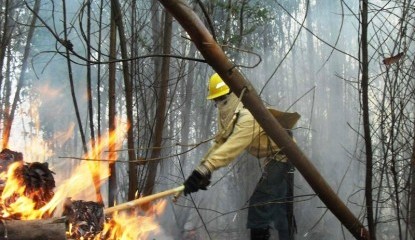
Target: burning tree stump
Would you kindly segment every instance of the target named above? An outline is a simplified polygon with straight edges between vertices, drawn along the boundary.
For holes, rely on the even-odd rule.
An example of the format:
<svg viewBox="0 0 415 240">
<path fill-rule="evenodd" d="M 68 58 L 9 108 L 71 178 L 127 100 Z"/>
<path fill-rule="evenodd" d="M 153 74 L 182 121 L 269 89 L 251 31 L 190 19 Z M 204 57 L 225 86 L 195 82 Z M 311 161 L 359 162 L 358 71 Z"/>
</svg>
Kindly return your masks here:
<svg viewBox="0 0 415 240">
<path fill-rule="evenodd" d="M 55 181 L 53 175 L 55 173 L 48 169 L 48 163 L 43 163 L 35 162 L 26 164 L 16 169 L 16 175 L 18 179 L 21 179 L 26 187 L 25 191 L 25 195 L 30 197 L 34 201 L 37 203 L 37 208 L 41 207 L 50 201 L 54 195 Z"/>
<path fill-rule="evenodd" d="M 18 162 L 11 164 L 8 169 L 7 176 L 7 180 L 2 190 L 0 211 L 2 209 L 2 216 L 8 219 L 21 219 L 21 214 L 13 208 L 11 208 L 12 204 L 19 201 L 22 198 L 29 198 L 34 204 L 34 209 L 39 209 L 49 202 L 54 195 L 55 182 L 53 176 L 54 173 L 48 169 L 48 164 L 36 162 L 32 163 L 25 163 L 22 161 L 18 161 Z M 45 215 L 44 217 L 50 217 Z"/>
<path fill-rule="evenodd" d="M 71 238 L 82 239 L 80 238 L 87 239 L 92 238 L 103 230 L 105 220 L 104 209 L 104 205 L 102 204 L 91 201 L 81 201 L 83 200 L 72 201 L 68 198 L 64 205 L 63 215 L 67 217 L 70 231 L 69 234 Z"/>
<path fill-rule="evenodd" d="M 37 162 L 31 163 L 24 163 L 23 158 L 23 154 L 18 152 L 12 151 L 8 149 L 3 149 L 0 153 L 0 173 L 6 173 L 8 174 L 7 178 L 12 176 L 16 178 L 19 184 L 25 186 L 25 193 L 28 196 L 35 194 L 36 199 L 33 200 L 43 202 L 48 202 L 53 196 L 53 190 L 55 187 L 55 181 L 53 175 L 55 173 L 48 169 L 48 163 L 41 163 Z M 0 185 L 2 186 L 1 190 L 3 190 L 4 185 L 7 179 L 4 177 L 0 179 Z M 20 164 L 14 167 L 12 172 L 8 173 L 9 169 L 13 164 Z"/>
<path fill-rule="evenodd" d="M 66 240 L 66 224 L 65 226 L 66 218 L 50 218 L 52 219 L 30 220 L 0 220 L 0 239 L 15 240 Z"/>
</svg>

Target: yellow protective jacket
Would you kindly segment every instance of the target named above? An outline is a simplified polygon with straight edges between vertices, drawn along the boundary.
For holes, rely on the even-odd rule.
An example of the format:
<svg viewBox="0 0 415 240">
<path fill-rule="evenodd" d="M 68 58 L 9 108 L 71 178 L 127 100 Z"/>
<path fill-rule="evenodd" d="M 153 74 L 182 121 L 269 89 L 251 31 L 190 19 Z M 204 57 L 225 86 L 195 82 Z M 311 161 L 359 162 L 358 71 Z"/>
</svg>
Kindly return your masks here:
<svg viewBox="0 0 415 240">
<path fill-rule="evenodd" d="M 235 123 L 230 125 L 233 129 L 231 129 L 231 133 L 226 137 L 221 140 L 216 140 L 214 144 L 202 160 L 201 164 L 208 168 L 212 172 L 217 169 L 228 165 L 239 155 L 246 149 L 250 154 L 259 158 L 270 157 L 275 159 L 278 161 L 286 162 L 287 158 L 282 154 L 278 154 L 280 151 L 279 147 L 271 140 L 269 138 L 259 124 L 254 118 L 248 109 L 242 108 L 237 112 Z"/>
</svg>

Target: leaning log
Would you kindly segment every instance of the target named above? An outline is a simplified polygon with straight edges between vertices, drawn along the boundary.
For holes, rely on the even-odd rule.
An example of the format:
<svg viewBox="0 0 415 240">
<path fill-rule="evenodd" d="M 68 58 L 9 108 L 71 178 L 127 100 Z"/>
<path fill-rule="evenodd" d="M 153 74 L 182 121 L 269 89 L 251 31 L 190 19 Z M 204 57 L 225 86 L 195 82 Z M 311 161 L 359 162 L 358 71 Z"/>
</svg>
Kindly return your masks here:
<svg viewBox="0 0 415 240">
<path fill-rule="evenodd" d="M 275 119 L 264 105 L 254 88 L 245 78 L 225 54 L 221 48 L 215 41 L 210 33 L 201 20 L 184 0 L 158 0 L 176 19 L 189 35 L 196 46 L 207 62 L 216 71 L 235 94 L 239 96 L 244 89 L 245 91 L 242 101 L 244 105 L 253 115 L 260 125 L 275 143 L 282 148 L 284 152 L 324 203 L 330 210 L 350 232 L 355 238 L 361 240 L 370 238 L 365 226 L 352 213 L 337 195 L 316 168 L 293 141 L 279 122 Z"/>
<path fill-rule="evenodd" d="M 52 219 L 30 220 L 0 220 L 0 239 L 15 240 L 66 240 L 66 218 L 50 218 Z"/>
</svg>

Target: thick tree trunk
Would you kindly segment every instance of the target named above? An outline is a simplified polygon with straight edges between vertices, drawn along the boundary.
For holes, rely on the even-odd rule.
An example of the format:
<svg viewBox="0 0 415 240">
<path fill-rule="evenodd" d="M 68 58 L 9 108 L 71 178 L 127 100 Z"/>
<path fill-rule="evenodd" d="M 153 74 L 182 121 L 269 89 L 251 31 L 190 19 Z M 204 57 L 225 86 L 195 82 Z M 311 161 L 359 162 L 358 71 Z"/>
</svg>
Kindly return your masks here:
<svg viewBox="0 0 415 240">
<path fill-rule="evenodd" d="M 198 17 L 184 1 L 178 0 L 159 0 L 167 10 L 169 10 L 182 26 L 186 30 L 197 47 L 206 60 L 213 68 L 224 80 L 228 84 L 232 91 L 239 96 L 243 90 L 246 90 L 242 101 L 245 106 L 253 115 L 273 141 L 283 148 L 285 153 L 321 199 L 331 211 L 353 235 L 357 239 L 367 239 L 367 231 L 363 225 L 344 204 L 331 188 L 311 162 L 307 158 L 282 127 L 270 113 L 264 105 L 253 87 L 235 67 L 233 63 L 229 60 Z"/>
<path fill-rule="evenodd" d="M 66 226 L 65 222 L 66 218 L 51 218 L 53 219 L 31 220 L 5 220 L 1 221 L 0 226 L 0 239 L 15 240 L 66 240 Z"/>
</svg>

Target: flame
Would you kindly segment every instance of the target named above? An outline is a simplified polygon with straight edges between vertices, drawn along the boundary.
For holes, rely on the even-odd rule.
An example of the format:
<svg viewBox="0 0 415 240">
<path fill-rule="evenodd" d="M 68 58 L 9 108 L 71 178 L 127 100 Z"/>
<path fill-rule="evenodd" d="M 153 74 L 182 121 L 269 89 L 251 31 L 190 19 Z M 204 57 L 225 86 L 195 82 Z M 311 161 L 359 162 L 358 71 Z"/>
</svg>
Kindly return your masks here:
<svg viewBox="0 0 415 240">
<path fill-rule="evenodd" d="M 105 224 L 102 233 L 95 237 L 94 240 L 106 239 L 111 240 L 129 240 L 148 239 L 148 235 L 151 233 L 155 234 L 159 232 L 159 227 L 155 220 L 156 217 L 163 212 L 166 206 L 167 201 L 163 200 L 152 206 L 150 210 L 146 212 L 146 215 L 142 216 L 137 216 L 139 213 L 116 212 L 113 215 L 111 220 Z"/>
<path fill-rule="evenodd" d="M 96 143 L 93 149 L 83 157 L 88 161 L 82 161 L 78 167 L 73 172 L 73 173 L 69 179 L 65 180 L 58 186 L 54 196 L 48 204 L 47 208 L 54 209 L 61 205 L 68 198 L 88 200 L 102 202 L 99 186 L 111 175 L 107 166 L 108 165 L 101 164 L 99 159 L 106 159 L 107 154 L 106 149 L 109 145 L 114 145 L 119 147 L 121 143 L 119 137 L 129 128 L 128 124 L 123 124 L 119 123 L 117 128 L 106 136 L 100 138 Z M 110 160 L 114 162 L 117 158 Z"/>
<path fill-rule="evenodd" d="M 23 220 L 41 219 L 45 212 L 35 208 L 40 204 L 32 200 L 34 196 L 38 194 L 38 192 L 26 193 L 26 186 L 23 181 L 23 179 L 16 173 L 20 172 L 17 170 L 23 166 L 23 162 L 16 162 L 11 164 L 7 172 L 7 180 L 4 187 L 0 200 L 1 218 L 9 218 L 14 216 L 18 216 L 18 217 Z"/>
<path fill-rule="evenodd" d="M 55 86 L 51 86 L 50 82 L 45 84 L 43 84 L 36 86 L 32 89 L 44 98 L 51 100 L 49 101 L 55 100 L 61 96 L 64 89 L 63 87 L 59 88 L 58 88 Z"/>
<path fill-rule="evenodd" d="M 21 138 L 14 139 L 11 142 L 18 147 L 23 146 L 21 150 L 24 154 L 26 162 L 44 162 L 50 157 L 54 154 L 52 149 L 50 148 L 51 144 L 46 141 L 41 137 L 44 133 L 41 129 L 40 124 L 40 118 L 39 109 L 42 104 L 39 99 L 31 99 L 29 106 L 26 106 L 21 110 L 20 115 L 23 116 L 28 116 L 27 119 L 22 117 L 23 125 L 25 125 L 22 131 L 23 137 Z"/>
<path fill-rule="evenodd" d="M 97 159 L 106 159 L 111 158 L 109 160 L 109 164 L 113 163 L 117 158 L 117 154 L 111 152 L 110 156 L 107 152 L 103 152 L 108 148 L 117 148 L 116 144 L 119 137 L 124 132 L 129 128 L 129 124 L 122 124 L 119 120 L 117 126 L 113 132 L 112 130 L 109 134 L 107 138 L 100 139 L 95 143 L 93 143 L 93 150 L 86 155 L 86 159 L 94 160 Z M 100 161 L 87 161 L 88 168 L 91 173 L 92 178 L 95 190 L 96 198 L 98 202 L 104 202 L 100 193 L 100 187 L 102 183 L 102 178 L 108 178 L 110 175 L 109 169 L 108 167 L 101 169 Z"/>
<path fill-rule="evenodd" d="M 123 134 L 129 126 L 126 124 L 119 124 L 117 128 L 106 136 L 103 136 L 89 153 L 84 156 L 84 158 L 91 161 L 82 161 L 76 168 L 68 179 L 62 181 L 56 189 L 53 198 L 43 206 L 36 210 L 36 208 L 39 204 L 33 201 L 30 197 L 25 195 L 26 186 L 15 174 L 16 170 L 22 163 L 11 165 L 7 173 L 5 186 L 0 199 L 0 203 L 1 217 L 6 218 L 14 214 L 18 214 L 22 220 L 39 219 L 45 216 L 53 215 L 55 211 L 61 213 L 63 203 L 67 198 L 82 199 L 94 201 L 95 200 L 102 201 L 102 199 L 97 199 L 101 184 L 108 178 L 110 174 L 107 166 L 96 160 L 104 159 L 106 154 L 105 150 L 110 145 L 120 146 L 119 136 Z M 115 158 L 110 161 L 116 161 L 116 154 Z M 11 197 L 13 200 L 11 203 Z"/>
<path fill-rule="evenodd" d="M 57 143 L 59 146 L 63 146 L 67 141 L 71 139 L 74 134 L 75 124 L 74 122 L 71 122 L 69 125 L 68 129 L 65 131 L 59 131 L 54 134 L 53 141 Z"/>
<path fill-rule="evenodd" d="M 126 132 L 129 126 L 128 124 L 121 124 L 119 120 L 116 129 L 107 135 L 102 137 L 95 142 L 90 144 L 92 150 L 82 157 L 87 161 L 81 161 L 68 178 L 60 182 L 54 190 L 54 194 L 50 201 L 40 204 L 33 200 L 32 194 L 28 195 L 25 184 L 22 180 L 22 177 L 16 174 L 18 168 L 25 164 L 22 162 L 16 162 L 9 166 L 7 173 L 0 174 L 0 180 L 5 178 L 5 185 L 0 197 L 0 218 L 6 219 L 11 218 L 23 220 L 29 220 L 45 218 L 53 216 L 60 216 L 63 210 L 63 204 L 67 198 L 88 200 L 92 201 L 96 200 L 100 203 L 100 186 L 110 175 L 108 165 L 114 163 L 118 158 L 117 153 L 113 150 L 120 148 L 122 137 Z M 154 234 L 159 231 L 159 227 L 155 218 L 164 211 L 167 201 L 161 201 L 147 209 L 146 214 L 135 212 L 129 212 L 125 211 L 118 213 L 113 213 L 110 220 L 105 223 L 103 231 L 93 239 L 97 240 L 103 239 L 114 240 L 126 240 L 147 239 L 149 234 Z M 41 151 L 36 152 L 39 156 L 52 153 L 44 146 L 48 145 L 40 140 L 33 142 L 31 149 L 41 149 Z M 64 142 L 73 132 L 73 127 L 61 135 Z M 100 159 L 105 159 L 109 161 L 100 162 Z"/>
<path fill-rule="evenodd" d="M 42 140 L 42 139 L 32 136 L 30 138 L 30 144 L 25 145 L 24 150 L 25 155 L 25 159 L 31 160 L 29 161 L 32 162 L 45 162 L 46 159 L 52 156 L 53 156 L 53 151 L 49 148 L 49 144 Z"/>
</svg>

